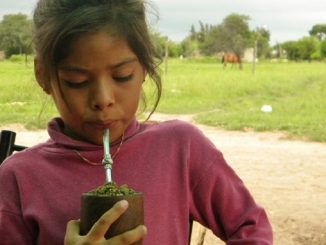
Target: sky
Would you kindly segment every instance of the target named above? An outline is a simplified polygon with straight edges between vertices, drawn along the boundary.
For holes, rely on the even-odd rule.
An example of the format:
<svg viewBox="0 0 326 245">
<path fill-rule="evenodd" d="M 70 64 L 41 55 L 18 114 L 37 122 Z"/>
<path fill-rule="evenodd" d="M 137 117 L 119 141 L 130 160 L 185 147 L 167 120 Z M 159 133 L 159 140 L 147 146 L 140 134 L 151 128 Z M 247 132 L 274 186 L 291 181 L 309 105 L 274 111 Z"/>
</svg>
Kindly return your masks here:
<svg viewBox="0 0 326 245">
<path fill-rule="evenodd" d="M 163 35 L 167 36 L 173 41 L 182 41 L 189 33 L 192 24 L 199 30 L 199 21 L 205 24 L 217 25 L 221 23 L 225 17 L 232 13 L 247 15 L 252 19 L 249 22 L 250 29 L 253 30 L 258 27 L 263 27 L 269 30 L 271 34 L 271 45 L 292 40 L 297 40 L 308 35 L 313 25 L 318 24 L 326 24 L 326 0 L 272 0 L 268 1 L 264 0 L 150 0 L 158 11 L 159 19 L 153 22 L 154 28 Z M 0 0 L 0 20 L 5 14 L 22 13 L 31 15 L 34 6 L 38 0 Z"/>
</svg>

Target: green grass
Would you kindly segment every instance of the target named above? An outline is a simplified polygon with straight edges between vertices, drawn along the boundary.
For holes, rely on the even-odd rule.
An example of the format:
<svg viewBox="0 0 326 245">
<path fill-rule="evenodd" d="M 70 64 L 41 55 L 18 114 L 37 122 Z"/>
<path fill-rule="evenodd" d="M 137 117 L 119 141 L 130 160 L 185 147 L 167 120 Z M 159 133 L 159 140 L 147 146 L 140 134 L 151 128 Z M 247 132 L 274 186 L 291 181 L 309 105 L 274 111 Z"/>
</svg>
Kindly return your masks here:
<svg viewBox="0 0 326 245">
<path fill-rule="evenodd" d="M 197 122 L 230 130 L 281 131 L 286 132 L 290 137 L 322 142 L 326 142 L 326 63 L 275 63 L 263 62 L 257 64 L 256 74 L 252 75 L 251 64 L 244 64 L 244 69 L 241 71 L 229 68 L 223 69 L 220 63 L 211 59 L 197 61 L 177 60 L 170 60 L 167 75 L 163 75 L 163 94 L 157 111 L 162 113 L 181 114 L 194 114 Z M 23 123 L 29 128 L 44 128 L 48 120 L 57 114 L 49 98 L 44 95 L 34 80 L 32 64 L 18 63 L 6 61 L 0 63 L 0 124 Z M 261 111 L 261 107 L 266 104 L 273 107 L 272 113 L 265 113 Z M 145 89 L 150 92 L 150 85 Z"/>
<path fill-rule="evenodd" d="M 252 74 L 251 64 L 245 64 L 242 71 L 229 68 L 223 69 L 221 64 L 213 62 L 207 63 L 188 61 L 179 61 L 173 60 L 169 65 L 168 75 L 164 78 L 164 93 L 158 111 L 166 113 L 183 113 L 196 114 L 195 118 L 197 122 L 230 130 L 243 130 L 252 129 L 256 131 L 286 131 L 290 137 L 326 142 L 326 63 L 258 63 L 255 75 Z M 260 110 L 264 104 L 271 105 L 273 109 L 273 113 L 265 113 Z"/>
<path fill-rule="evenodd" d="M 1 61 L 0 66 L 0 125 L 15 123 L 21 123 L 30 129 L 45 128 L 49 119 L 56 114 L 55 109 L 51 101 L 40 88 L 34 78 L 33 65 L 31 61 L 26 65 L 24 62 L 19 62 Z"/>
</svg>

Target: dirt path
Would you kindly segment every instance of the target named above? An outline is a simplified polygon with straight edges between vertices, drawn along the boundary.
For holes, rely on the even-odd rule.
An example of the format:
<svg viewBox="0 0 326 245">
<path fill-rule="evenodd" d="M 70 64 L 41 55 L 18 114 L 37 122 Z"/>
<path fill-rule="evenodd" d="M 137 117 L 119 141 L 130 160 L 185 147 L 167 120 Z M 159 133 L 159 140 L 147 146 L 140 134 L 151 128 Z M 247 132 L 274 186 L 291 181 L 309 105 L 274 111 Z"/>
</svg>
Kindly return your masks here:
<svg viewBox="0 0 326 245">
<path fill-rule="evenodd" d="M 241 177 L 252 192 L 258 203 L 265 207 L 267 211 L 273 226 L 276 245 L 294 245 L 303 244 L 326 245 L 326 144 L 309 142 L 285 140 L 283 134 L 265 133 L 224 131 L 201 125 L 197 125 L 214 143 L 224 154 L 229 163 Z M 48 137 L 45 131 L 29 132 L 17 125 L 13 125 L 14 130 L 19 131 L 17 138 L 17 144 L 32 145 L 43 140 Z M 178 118 L 182 120 L 191 121 L 191 116 L 169 116 L 156 113 L 152 119 L 159 120 L 164 120 L 172 118 Z M 224 244 L 207 231 L 204 244 L 209 245 Z M 193 245 L 197 238 L 200 227 L 197 223 L 194 229 Z"/>
</svg>

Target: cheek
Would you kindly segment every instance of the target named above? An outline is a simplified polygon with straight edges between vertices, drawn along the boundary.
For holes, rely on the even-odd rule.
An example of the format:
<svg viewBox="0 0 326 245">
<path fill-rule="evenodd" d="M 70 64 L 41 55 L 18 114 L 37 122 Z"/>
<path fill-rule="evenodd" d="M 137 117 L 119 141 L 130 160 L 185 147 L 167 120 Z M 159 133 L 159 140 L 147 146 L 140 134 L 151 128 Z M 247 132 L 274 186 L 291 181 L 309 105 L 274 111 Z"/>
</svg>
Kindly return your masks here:
<svg viewBox="0 0 326 245">
<path fill-rule="evenodd" d="M 59 90 L 55 89 L 52 94 L 54 101 L 58 110 L 62 117 L 63 116 L 67 116 L 75 114 L 79 114 L 83 111 L 84 105 L 85 102 L 80 98 L 84 98 L 83 97 L 72 93 L 67 93 L 67 91 L 63 91 L 62 95 Z"/>
<path fill-rule="evenodd" d="M 65 102 L 58 88 L 57 89 L 56 87 L 51 89 L 51 95 L 54 102 L 56 106 L 59 111 L 60 113 L 62 109 L 63 110 L 66 105 L 65 106 Z"/>
<path fill-rule="evenodd" d="M 124 104 L 125 110 L 129 112 L 131 114 L 136 112 L 140 101 L 141 93 L 141 88 L 138 88 L 131 91 L 127 94 L 125 94 L 124 98 L 122 103 Z"/>
</svg>

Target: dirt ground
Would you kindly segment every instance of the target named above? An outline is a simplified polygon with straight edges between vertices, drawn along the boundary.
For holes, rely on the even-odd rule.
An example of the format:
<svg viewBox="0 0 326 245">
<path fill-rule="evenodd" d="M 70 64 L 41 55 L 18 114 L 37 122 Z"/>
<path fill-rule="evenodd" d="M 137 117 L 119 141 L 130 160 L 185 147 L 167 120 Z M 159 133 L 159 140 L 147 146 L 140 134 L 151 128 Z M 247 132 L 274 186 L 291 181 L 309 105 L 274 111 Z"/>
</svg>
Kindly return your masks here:
<svg viewBox="0 0 326 245">
<path fill-rule="evenodd" d="M 223 153 L 229 163 L 243 180 L 251 191 L 257 202 L 265 208 L 268 214 L 274 230 L 274 245 L 298 245 L 303 244 L 326 245 L 326 144 L 319 143 L 289 140 L 282 133 L 233 132 L 221 130 L 201 125 L 197 125 L 214 143 Z M 31 132 L 18 125 L 11 125 L 6 127 L 19 132 L 16 142 L 25 145 L 33 145 L 46 139 L 48 134 L 44 131 Z M 204 244 L 211 245 L 224 244 L 209 231 L 206 232 Z M 191 121 L 191 117 L 156 114 L 151 119 L 160 120 L 178 118 L 182 120 Z M 203 228 L 199 225 L 195 224 L 193 233 L 192 244 L 197 245 L 198 237 Z"/>
</svg>

